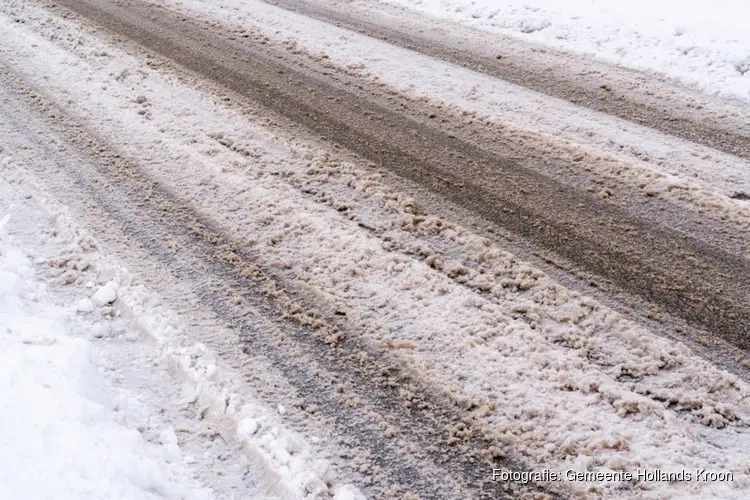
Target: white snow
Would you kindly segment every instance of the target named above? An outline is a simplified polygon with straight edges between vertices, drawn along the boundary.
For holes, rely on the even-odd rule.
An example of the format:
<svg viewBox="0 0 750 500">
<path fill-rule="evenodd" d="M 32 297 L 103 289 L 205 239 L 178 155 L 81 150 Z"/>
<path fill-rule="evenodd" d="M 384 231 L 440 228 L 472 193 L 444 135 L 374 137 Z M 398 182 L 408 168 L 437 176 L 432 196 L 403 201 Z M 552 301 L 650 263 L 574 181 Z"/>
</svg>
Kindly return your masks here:
<svg viewBox="0 0 750 500">
<path fill-rule="evenodd" d="M 737 97 L 750 103 L 750 3 L 744 0 L 687 1 L 671 0 L 650 1 L 646 0 L 508 0 L 500 2 L 493 0 L 383 0 L 388 3 L 404 6 L 435 17 L 452 20 L 484 30 L 500 33 L 574 52 L 592 55 L 598 59 L 627 67 L 657 72 L 703 91 Z"/>
<path fill-rule="evenodd" d="M 105 285 L 100 288 L 96 292 L 91 298 L 91 301 L 98 306 L 102 306 L 113 303 L 117 298 L 117 285 L 114 281 L 110 281 Z"/>
<path fill-rule="evenodd" d="M 94 309 L 94 305 L 92 299 L 88 298 L 83 298 L 76 304 L 76 311 L 84 313 L 92 312 Z"/>
<path fill-rule="evenodd" d="M 0 499 L 90 499 L 99 498 L 143 500 L 152 498 L 185 499 L 212 498 L 210 492 L 192 479 L 192 474 L 175 463 L 168 463 L 160 447 L 147 442 L 139 431 L 127 425 L 127 414 L 122 411 L 125 395 L 111 386 L 102 373 L 107 368 L 97 348 L 85 337 L 91 333 L 76 320 L 73 308 L 57 305 L 47 285 L 38 279 L 33 265 L 23 251 L 5 233 L 0 236 L 0 376 Z M 172 455 L 180 456 L 179 446 Z"/>
</svg>

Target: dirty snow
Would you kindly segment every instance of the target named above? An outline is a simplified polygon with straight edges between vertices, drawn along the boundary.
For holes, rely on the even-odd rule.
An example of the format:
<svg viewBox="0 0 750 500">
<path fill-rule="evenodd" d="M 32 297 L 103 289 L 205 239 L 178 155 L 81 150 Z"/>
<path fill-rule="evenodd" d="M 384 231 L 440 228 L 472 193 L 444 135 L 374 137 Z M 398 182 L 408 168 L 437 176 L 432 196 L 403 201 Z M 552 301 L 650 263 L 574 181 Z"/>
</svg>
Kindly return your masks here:
<svg viewBox="0 0 750 500">
<path fill-rule="evenodd" d="M 736 192 L 750 192 L 749 163 L 736 157 L 663 134 L 608 115 L 583 108 L 471 71 L 272 6 L 258 0 L 223 0 L 216 2 L 201 0 L 169 0 L 174 7 L 220 21 L 234 29 L 242 30 L 251 27 L 272 40 L 278 40 L 290 51 L 304 54 L 318 62 L 324 54 L 328 68 L 337 67 L 344 73 L 372 80 L 417 100 L 428 101 L 469 121 L 487 124 L 506 136 L 513 135 L 528 141 L 537 141 L 540 147 L 559 149 L 561 157 L 582 155 L 598 160 L 585 162 L 594 177 L 604 184 L 636 186 L 651 196 L 656 195 L 698 213 L 708 213 L 744 228 L 750 227 L 750 208 L 747 203 L 729 198 Z"/>
<path fill-rule="evenodd" d="M 203 213 L 227 215 L 216 224 L 247 241 L 259 241 L 270 250 L 259 257 L 265 266 L 278 269 L 307 286 L 359 324 L 371 342 L 387 344 L 414 369 L 475 414 L 535 465 L 583 470 L 692 467 L 734 471 L 738 479 L 732 484 L 647 485 L 654 497 L 679 490 L 680 498 L 746 498 L 750 415 L 747 384 L 672 343 L 632 323 L 596 301 L 565 289 L 531 266 L 464 229 L 418 211 L 413 201 L 385 185 L 378 176 L 338 160 L 317 146 L 279 137 L 261 121 L 251 122 L 230 107 L 149 68 L 145 62 L 63 21 L 39 23 L 40 13 L 29 10 L 24 27 L 3 19 L 2 43 L 24 57 L 25 76 L 53 95 L 65 95 L 59 103 L 96 126 L 103 136 L 122 141 L 122 151 L 135 158 L 150 151 L 142 167 L 162 183 L 191 196 Z M 301 468 L 286 456 L 277 433 L 264 433 L 269 416 L 246 404 L 236 390 L 229 398 L 234 436 L 262 449 L 279 470 L 301 474 Z M 175 365 L 222 400 L 233 385 L 215 374 L 221 359 L 200 343 L 169 347 Z M 128 291 L 106 279 L 91 290 L 91 302 L 71 301 L 82 314 L 128 299 Z M 156 339 L 171 341 L 174 329 L 157 316 L 145 314 L 151 303 L 132 293 L 130 302 Z M 160 445 L 172 450 L 177 434 L 165 428 L 156 435 Z M 318 188 L 319 201 L 300 192 L 302 186 Z M 146 102 L 149 113 L 139 113 Z M 373 232 L 358 227 L 359 220 Z"/>
<path fill-rule="evenodd" d="M 33 151 L 33 145 L 19 141 L 6 124 L 0 125 L 3 146 L 0 150 L 0 210 L 7 214 L 0 223 L 0 361 L 0 424 L 5 431 L 0 441 L 0 498 L 223 499 L 324 498 L 361 500 L 362 496 L 354 486 L 339 482 L 327 462 L 317 456 L 315 447 L 284 425 L 279 408 L 270 408 L 253 398 L 253 388 L 218 355 L 195 338 L 208 337 L 191 313 L 176 314 L 164 301 L 110 255 L 68 214 L 68 209 L 52 199 L 26 167 L 22 156 L 7 153 Z M 226 351 L 232 350 L 235 336 L 212 317 L 209 331 L 227 340 Z M 172 290 L 186 300 L 189 294 L 175 286 Z"/>
<path fill-rule="evenodd" d="M 227 214 L 218 223 L 237 238 L 262 242 L 264 248 L 274 248 L 260 257 L 265 266 L 281 269 L 358 323 L 372 342 L 387 344 L 417 372 L 466 407 L 535 465 L 584 470 L 691 467 L 733 471 L 739 479 L 728 485 L 648 485 L 656 496 L 679 487 L 682 498 L 745 498 L 748 486 L 746 449 L 750 447 L 748 385 L 676 345 L 632 323 L 597 302 L 561 287 L 536 269 L 460 227 L 416 213 L 413 202 L 381 183 L 378 177 L 331 158 L 314 146 L 288 142 L 217 101 L 201 99 L 194 89 L 165 80 L 142 62 L 106 45 L 107 57 L 89 58 L 94 41 L 79 31 L 79 44 L 62 49 L 27 31 L 26 42 L 46 47 L 26 59 L 25 71 L 53 94 L 65 90 L 77 114 L 98 125 L 101 133 L 114 139 L 127 130 L 128 140 L 122 150 L 134 157 L 148 150 L 150 161 L 142 165 L 157 180 L 191 196 L 205 214 Z M 184 366 L 198 373 L 210 372 L 216 363 L 197 346 L 185 351 Z M 239 435 L 246 438 L 257 435 L 257 420 L 248 415 L 238 421 Z M 321 181 L 323 204 L 300 193 L 298 186 Z M 150 103 L 148 117 L 138 113 L 143 101 Z M 376 229 L 372 234 L 356 225 L 357 219 Z M 69 82 L 44 77 L 68 73 Z"/>
</svg>

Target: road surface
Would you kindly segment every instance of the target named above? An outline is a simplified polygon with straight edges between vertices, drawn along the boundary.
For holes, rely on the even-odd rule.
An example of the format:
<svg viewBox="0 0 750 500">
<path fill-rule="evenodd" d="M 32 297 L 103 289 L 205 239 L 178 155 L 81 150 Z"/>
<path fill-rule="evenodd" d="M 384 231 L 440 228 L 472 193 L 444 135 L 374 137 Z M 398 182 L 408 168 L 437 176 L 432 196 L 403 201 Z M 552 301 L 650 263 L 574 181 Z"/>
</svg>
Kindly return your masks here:
<svg viewBox="0 0 750 500">
<path fill-rule="evenodd" d="M 345 10 L 333 3 L 284 2 L 218 9 L 202 2 L 60 0 L 2 3 L 0 91 L 4 164 L 0 177 L 31 197 L 63 206 L 134 279 L 179 316 L 188 336 L 214 353 L 222 370 L 241 381 L 234 390 L 260 405 L 278 409 L 284 425 L 331 467 L 312 480 L 256 443 L 257 475 L 276 474 L 265 486 L 279 496 L 322 498 L 355 488 L 368 498 L 520 498 L 745 497 L 748 493 L 750 300 L 749 109 L 638 74 L 502 40 L 502 51 L 487 42 L 487 34 L 442 33 L 372 7 Z M 732 472 L 734 481 L 649 482 L 491 481 L 492 470 L 679 470 Z M 259 436 L 238 431 L 246 446 Z"/>
</svg>

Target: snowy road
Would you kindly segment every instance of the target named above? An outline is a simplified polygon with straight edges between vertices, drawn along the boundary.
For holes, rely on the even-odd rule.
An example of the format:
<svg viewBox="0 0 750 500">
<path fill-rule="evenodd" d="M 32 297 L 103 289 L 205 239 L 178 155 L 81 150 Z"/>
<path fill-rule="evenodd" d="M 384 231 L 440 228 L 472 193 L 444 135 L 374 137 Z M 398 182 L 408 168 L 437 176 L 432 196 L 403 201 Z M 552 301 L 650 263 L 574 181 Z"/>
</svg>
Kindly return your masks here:
<svg viewBox="0 0 750 500">
<path fill-rule="evenodd" d="M 118 335 L 93 335 L 91 342 L 117 365 L 149 367 L 104 378 L 110 389 L 159 401 L 148 386 L 176 387 L 181 396 L 153 411 L 162 419 L 146 428 L 138 454 L 166 462 L 158 487 L 137 485 L 156 498 L 183 498 L 191 490 L 200 498 L 520 498 L 746 498 L 750 491 L 750 336 L 750 133 L 750 108 L 652 78 L 364 1 L 347 10 L 334 3 L 274 2 L 293 11 L 252 0 L 195 0 L 149 1 L 64 0 L 56 2 L 0 1 L 0 210 L 12 214 L 6 230 L 17 246 L 34 248 L 38 279 L 48 280 L 56 301 L 77 304 L 72 317 Z M 732 481 L 575 481 L 493 482 L 492 469 L 592 472 L 708 470 L 731 475 Z M 52 213 L 66 213 L 64 230 L 42 228 Z M 88 238 L 58 256 L 67 236 L 84 232 Z M 19 495 L 0 486 L 0 498 Z"/>
</svg>

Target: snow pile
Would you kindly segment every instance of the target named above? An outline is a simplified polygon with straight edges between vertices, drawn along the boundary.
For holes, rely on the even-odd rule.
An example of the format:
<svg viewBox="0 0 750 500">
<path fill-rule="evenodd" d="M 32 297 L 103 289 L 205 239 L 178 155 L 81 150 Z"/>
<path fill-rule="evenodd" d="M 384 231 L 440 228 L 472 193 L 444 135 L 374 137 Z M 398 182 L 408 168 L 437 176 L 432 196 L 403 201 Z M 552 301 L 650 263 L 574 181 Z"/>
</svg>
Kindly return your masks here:
<svg viewBox="0 0 750 500">
<path fill-rule="evenodd" d="M 740 0 L 697 1 L 691 2 L 634 0 L 627 2 L 612 0 L 512 0 L 501 2 L 490 0 L 384 0 L 390 3 L 405 6 L 436 17 L 553 46 L 560 49 L 589 54 L 606 61 L 633 68 L 655 71 L 707 92 L 737 97 L 750 102 L 750 32 L 746 23 L 750 16 L 750 3 Z"/>
<path fill-rule="evenodd" d="M 118 407 L 118 403 L 126 403 L 102 376 L 103 363 L 96 348 L 78 329 L 83 328 L 73 312 L 54 303 L 46 285 L 36 278 L 32 263 L 2 232 L 9 219 L 6 215 L 0 224 L 0 368 L 0 483 L 0 499 L 82 498 L 141 499 L 158 498 L 209 498 L 208 494 L 195 487 L 190 479 L 172 477 L 176 471 L 163 464 L 165 451 L 161 447 L 146 442 L 139 431 L 123 426 L 124 417 Z"/>
</svg>

